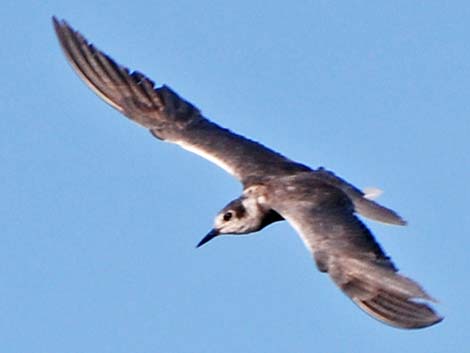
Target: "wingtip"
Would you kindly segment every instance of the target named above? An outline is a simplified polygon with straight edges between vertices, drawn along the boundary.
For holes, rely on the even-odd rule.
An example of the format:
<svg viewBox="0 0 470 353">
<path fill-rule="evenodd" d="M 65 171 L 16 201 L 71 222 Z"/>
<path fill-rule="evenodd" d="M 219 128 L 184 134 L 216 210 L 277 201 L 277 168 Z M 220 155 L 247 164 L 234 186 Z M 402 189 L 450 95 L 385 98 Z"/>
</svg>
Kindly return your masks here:
<svg viewBox="0 0 470 353">
<path fill-rule="evenodd" d="M 61 19 L 54 15 L 51 18 L 54 29 L 57 35 L 61 38 L 64 31 L 64 30 L 67 31 L 76 32 L 76 31 L 65 19 Z"/>
<path fill-rule="evenodd" d="M 386 268 L 359 260 L 343 259 L 341 264 L 337 264 L 330 269 L 330 275 L 337 285 L 363 310 L 372 317 L 390 326 L 405 329 L 415 329 L 429 327 L 442 321 L 443 317 L 436 312 L 432 305 L 435 301 L 418 283 L 398 273 L 392 268 Z"/>
<path fill-rule="evenodd" d="M 57 32 L 57 28 L 58 29 L 60 25 L 59 20 L 54 14 L 51 18 L 52 23 L 55 31 Z"/>
<path fill-rule="evenodd" d="M 408 300 L 398 301 L 396 299 L 391 300 L 377 297 L 366 300 L 357 300 L 353 299 L 355 303 L 369 315 L 375 319 L 392 327 L 403 329 L 421 329 L 433 326 L 443 321 L 444 317 L 438 314 L 435 310 L 425 303 L 417 303 Z"/>
<path fill-rule="evenodd" d="M 63 19 L 59 19 L 57 16 L 53 15 L 52 18 L 51 18 L 54 29 L 61 45 L 62 46 L 64 45 L 63 40 L 64 27 L 65 28 L 71 28 L 69 24 L 64 20 Z"/>
<path fill-rule="evenodd" d="M 62 24 L 66 22 L 63 20 L 59 20 L 58 16 L 52 15 L 51 20 L 53 24 L 55 29 L 59 28 L 61 25 Z"/>
</svg>

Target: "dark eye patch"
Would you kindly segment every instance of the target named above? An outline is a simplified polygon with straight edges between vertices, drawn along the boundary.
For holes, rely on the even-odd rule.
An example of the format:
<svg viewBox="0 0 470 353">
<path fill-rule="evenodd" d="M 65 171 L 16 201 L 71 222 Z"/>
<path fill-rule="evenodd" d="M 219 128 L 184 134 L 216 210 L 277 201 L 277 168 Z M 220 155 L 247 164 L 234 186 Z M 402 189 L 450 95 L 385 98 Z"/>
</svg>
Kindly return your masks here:
<svg viewBox="0 0 470 353">
<path fill-rule="evenodd" d="M 246 212 L 246 210 L 244 206 L 242 205 L 239 206 L 234 209 L 234 210 L 236 214 L 236 217 L 239 219 L 243 218 Z"/>
<path fill-rule="evenodd" d="M 223 217 L 224 221 L 229 221 L 232 217 L 232 212 L 228 212 L 226 213 L 225 213 Z"/>
</svg>

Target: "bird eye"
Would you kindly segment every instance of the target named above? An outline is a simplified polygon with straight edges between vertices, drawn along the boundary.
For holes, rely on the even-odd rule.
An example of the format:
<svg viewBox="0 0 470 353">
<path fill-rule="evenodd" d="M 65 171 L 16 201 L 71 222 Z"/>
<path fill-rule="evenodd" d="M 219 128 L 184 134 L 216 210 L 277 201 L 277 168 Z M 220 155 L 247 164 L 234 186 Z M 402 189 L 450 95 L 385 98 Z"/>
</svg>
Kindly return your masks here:
<svg viewBox="0 0 470 353">
<path fill-rule="evenodd" d="M 229 221 L 232 217 L 232 212 L 228 212 L 226 213 L 225 213 L 223 217 L 224 221 Z"/>
</svg>

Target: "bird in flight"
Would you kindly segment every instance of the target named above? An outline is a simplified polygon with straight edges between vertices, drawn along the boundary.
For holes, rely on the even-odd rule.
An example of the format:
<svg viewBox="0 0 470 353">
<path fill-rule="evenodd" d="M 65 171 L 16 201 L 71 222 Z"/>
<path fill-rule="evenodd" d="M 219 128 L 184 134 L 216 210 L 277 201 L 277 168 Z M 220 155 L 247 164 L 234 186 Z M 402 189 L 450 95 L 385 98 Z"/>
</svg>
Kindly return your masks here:
<svg viewBox="0 0 470 353">
<path fill-rule="evenodd" d="M 53 24 L 61 46 L 71 66 L 92 90 L 107 103 L 133 121 L 149 130 L 153 136 L 160 140 L 174 143 L 209 160 L 222 168 L 239 180 L 243 186 L 243 194 L 227 204 L 216 216 L 213 229 L 199 242 L 198 247 L 223 234 L 236 235 L 256 232 L 275 222 L 285 220 L 297 231 L 307 248 L 312 254 L 318 269 L 329 274 L 334 283 L 362 309 L 376 319 L 393 326 L 410 329 L 428 327 L 443 320 L 428 303 L 434 301 L 418 283 L 400 274 L 394 264 L 374 238 L 372 234 L 355 214 L 360 214 L 371 219 L 389 224 L 402 225 L 407 224 L 397 213 L 373 201 L 368 195 L 328 170 L 321 168 L 315 169 L 291 160 L 259 143 L 232 132 L 206 119 L 197 108 L 167 86 L 156 87 L 153 81 L 138 71 L 131 71 L 114 60 L 91 44 L 65 21 L 53 17 Z"/>
</svg>

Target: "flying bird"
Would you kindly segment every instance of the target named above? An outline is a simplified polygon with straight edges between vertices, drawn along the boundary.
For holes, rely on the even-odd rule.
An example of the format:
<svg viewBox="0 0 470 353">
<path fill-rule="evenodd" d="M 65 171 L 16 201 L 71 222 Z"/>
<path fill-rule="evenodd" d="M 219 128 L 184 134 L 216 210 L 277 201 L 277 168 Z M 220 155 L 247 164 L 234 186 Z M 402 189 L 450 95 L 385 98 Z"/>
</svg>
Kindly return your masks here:
<svg viewBox="0 0 470 353">
<path fill-rule="evenodd" d="M 198 247 L 221 235 L 238 235 L 256 232 L 275 222 L 286 220 L 297 232 L 312 255 L 319 271 L 328 273 L 335 284 L 362 309 L 376 319 L 393 326 L 410 329 L 428 327 L 443 320 L 429 304 L 434 301 L 418 283 L 400 274 L 391 260 L 356 214 L 388 224 L 401 225 L 407 224 L 396 212 L 377 203 L 369 195 L 322 167 L 315 169 L 294 161 L 254 141 L 232 132 L 206 119 L 196 107 L 167 86 L 156 87 L 153 81 L 138 71 L 131 71 L 91 44 L 65 21 L 53 17 L 53 24 L 61 46 L 71 66 L 92 90 L 107 103 L 133 121 L 150 130 L 151 134 L 158 139 L 176 144 L 207 159 L 225 170 L 239 180 L 243 186 L 242 195 L 229 203 L 216 215 L 213 228 L 199 243 Z"/>
</svg>

